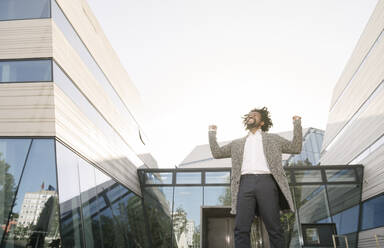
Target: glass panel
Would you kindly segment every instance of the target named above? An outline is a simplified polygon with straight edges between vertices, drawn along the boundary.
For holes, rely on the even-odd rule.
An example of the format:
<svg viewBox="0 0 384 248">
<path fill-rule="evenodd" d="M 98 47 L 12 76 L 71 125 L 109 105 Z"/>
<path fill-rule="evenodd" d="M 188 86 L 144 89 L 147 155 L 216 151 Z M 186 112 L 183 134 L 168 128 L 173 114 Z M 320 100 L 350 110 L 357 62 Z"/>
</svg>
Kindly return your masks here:
<svg viewBox="0 0 384 248">
<path fill-rule="evenodd" d="M 80 190 L 78 170 L 78 156 L 58 142 L 56 142 L 58 179 L 59 188 L 61 231 L 63 242 L 63 247 L 83 247 L 83 229 L 81 219 L 81 213 Z"/>
<path fill-rule="evenodd" d="M 127 189 L 115 182 L 114 182 L 107 191 L 104 191 L 103 196 L 106 203 L 106 207 L 100 210 L 100 217 L 103 235 L 104 247 L 143 247 L 148 244 L 145 233 L 144 220 L 141 203 L 141 199 Z"/>
<path fill-rule="evenodd" d="M 79 157 L 79 168 L 80 182 L 81 198 L 83 221 L 85 241 L 87 247 L 102 247 L 102 243 L 100 231 L 98 209 L 97 203 L 96 184 L 95 178 L 94 167 L 90 165 Z"/>
<path fill-rule="evenodd" d="M 337 214 L 332 217 L 334 223 L 336 223 L 337 233 L 340 234 L 346 234 L 354 232 L 357 232 L 359 217 L 359 205 L 356 206 L 343 211 L 342 212 Z"/>
<path fill-rule="evenodd" d="M 177 172 L 176 175 L 176 184 L 201 184 L 201 172 Z"/>
<path fill-rule="evenodd" d="M 321 173 L 321 171 L 319 170 L 295 170 L 294 173 L 295 173 L 296 183 L 303 183 L 318 182 L 322 182 Z"/>
<path fill-rule="evenodd" d="M 352 182 L 356 181 L 355 172 L 353 169 L 334 170 L 329 169 L 326 170 L 326 175 L 328 182 Z"/>
<path fill-rule="evenodd" d="M 173 223 L 174 235 L 177 241 L 178 247 L 193 247 L 200 248 L 200 207 L 202 204 L 202 187 L 175 187 L 174 206 L 173 219 Z"/>
<path fill-rule="evenodd" d="M 148 172 L 149 173 L 145 173 L 145 183 L 148 184 L 172 184 L 172 177 L 173 173 L 171 172 L 156 172 L 152 173 Z"/>
<path fill-rule="evenodd" d="M 20 178 L 22 170 L 24 166 L 28 150 L 31 144 L 31 139 L 0 139 L 0 228 L 0 241 L 2 237 L 5 230 L 9 231 L 9 227 L 10 228 L 16 224 L 9 223 L 7 227 L 9 215 L 11 211 L 17 188 Z"/>
<path fill-rule="evenodd" d="M 22 19 L 45 18 L 50 18 L 50 0 L 33 0 L 35 1 L 27 0 L 0 0 L 0 21 L 7 20 Z"/>
<path fill-rule="evenodd" d="M 206 184 L 229 184 L 230 182 L 230 173 L 229 171 L 225 171 L 223 172 L 206 172 L 205 174 L 205 178 Z"/>
<path fill-rule="evenodd" d="M 329 203 L 331 214 L 335 214 L 358 204 L 359 204 L 360 200 L 361 192 L 361 188 L 357 185 L 352 184 L 354 185 L 327 185 L 327 187 Z"/>
<path fill-rule="evenodd" d="M 230 186 L 208 186 L 204 187 L 204 205 L 207 206 L 231 206 L 231 195 Z"/>
<path fill-rule="evenodd" d="M 21 82 L 41 82 L 52 81 L 52 64 L 51 60 L 17 60 L 13 61 L 0 61 L 0 83 Z"/>
<path fill-rule="evenodd" d="M 363 203 L 362 208 L 362 222 L 361 229 L 363 230 L 375 228 L 384 226 L 384 195 L 380 195 L 382 196 L 376 197 Z"/>
<path fill-rule="evenodd" d="M 27 161 L 17 194 L 16 201 L 12 211 L 12 216 L 10 220 L 10 229 L 5 237 L 3 247 L 49 247 L 54 244 L 59 245 L 60 241 L 58 204 L 55 163 L 54 140 L 50 139 L 33 139 L 31 150 L 29 155 Z"/>
<path fill-rule="evenodd" d="M 315 223 L 320 220 L 326 219 L 328 220 L 323 222 L 327 223 L 331 222 L 330 214 L 329 210 L 327 206 L 326 192 L 324 186 L 310 186 L 304 185 L 302 186 L 298 186 L 294 187 L 294 195 L 296 207 L 299 214 L 301 224 L 302 223 Z"/>
<path fill-rule="evenodd" d="M 165 248 L 172 247 L 172 244 L 175 244 L 175 241 L 172 235 L 172 226 L 171 213 L 173 212 L 173 208 L 172 204 L 173 200 L 173 187 L 145 187 L 143 191 L 144 203 L 145 208 L 148 220 L 147 220 L 149 227 L 151 242 L 154 247 Z"/>
</svg>

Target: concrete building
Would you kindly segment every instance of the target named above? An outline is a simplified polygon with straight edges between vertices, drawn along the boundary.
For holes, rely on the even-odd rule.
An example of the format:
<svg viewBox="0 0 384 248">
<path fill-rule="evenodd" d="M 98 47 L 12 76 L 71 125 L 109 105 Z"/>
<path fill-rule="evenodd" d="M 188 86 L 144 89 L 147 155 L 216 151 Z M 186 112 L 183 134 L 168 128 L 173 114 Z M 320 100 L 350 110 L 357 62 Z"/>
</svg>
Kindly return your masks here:
<svg viewBox="0 0 384 248">
<path fill-rule="evenodd" d="M 28 231 L 12 226 L 9 231 L 0 230 L 0 246 L 18 247 L 30 245 L 34 247 L 46 247 L 59 244 L 63 247 L 103 247 L 112 243 L 117 247 L 131 247 L 135 244 L 150 248 L 148 237 L 141 235 L 145 230 L 143 222 L 142 196 L 136 168 L 143 166 L 157 168 L 156 161 L 151 155 L 148 140 L 142 127 L 143 107 L 138 92 L 104 34 L 85 0 L 2 0 L 0 6 L 0 178 L 5 179 L 0 191 L 0 225 L 5 227 L 16 221 L 30 226 Z M 43 215 L 40 211 L 45 202 L 39 198 L 54 194 L 58 195 Z M 40 185 L 42 181 L 54 188 L 52 192 L 40 191 Z M 38 223 L 37 215 L 42 215 L 45 219 Z M 56 216 L 57 206 L 61 207 L 60 216 Z M 56 235 L 60 223 L 61 235 Z M 45 238 L 62 236 L 56 240 Z M 118 212 L 117 206 L 126 208 Z M 23 239 L 16 239 L 22 233 Z"/>
<path fill-rule="evenodd" d="M 320 164 L 338 164 L 343 165 L 364 164 L 364 181 L 362 191 L 362 203 L 360 209 L 362 216 L 358 229 L 359 239 L 359 247 L 370 247 L 377 244 L 375 234 L 380 235 L 378 241 L 384 244 L 384 134 L 384 69 L 383 65 L 384 61 L 384 1 L 380 0 L 377 5 L 364 30 L 334 89 L 329 109 L 328 122 L 325 134 L 321 157 Z"/>
</svg>

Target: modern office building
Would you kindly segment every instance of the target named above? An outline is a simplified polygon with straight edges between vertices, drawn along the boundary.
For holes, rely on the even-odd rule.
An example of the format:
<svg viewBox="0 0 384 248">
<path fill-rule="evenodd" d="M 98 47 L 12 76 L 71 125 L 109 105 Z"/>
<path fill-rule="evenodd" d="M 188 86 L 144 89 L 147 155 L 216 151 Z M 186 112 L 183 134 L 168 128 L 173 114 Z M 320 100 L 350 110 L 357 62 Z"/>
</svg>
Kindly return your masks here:
<svg viewBox="0 0 384 248">
<path fill-rule="evenodd" d="M 374 247 L 379 242 L 380 247 L 384 245 L 384 69 L 383 65 L 384 61 L 384 1 L 379 0 L 377 5 L 339 79 L 334 89 L 329 111 L 328 119 L 321 156 L 320 164 L 339 164 L 343 165 L 358 164 L 364 164 L 364 181 L 362 190 L 361 221 L 358 229 L 359 237 L 359 247 Z"/>
<path fill-rule="evenodd" d="M 320 160 L 320 153 L 323 141 L 324 135 L 324 131 L 319 129 L 313 128 L 303 129 L 303 141 L 302 152 L 299 154 L 293 154 L 289 155 L 289 157 L 284 159 L 283 165 L 296 165 L 302 163 L 305 165 L 318 165 Z M 288 139 L 292 139 L 290 136 Z"/>
<path fill-rule="evenodd" d="M 136 169 L 141 166 L 156 167 L 156 162 L 150 154 L 149 143 L 142 128 L 142 107 L 138 93 L 85 1 L 78 0 L 1 0 L 0 6 L 0 247 L 150 247 L 144 221 L 141 191 Z"/>
</svg>

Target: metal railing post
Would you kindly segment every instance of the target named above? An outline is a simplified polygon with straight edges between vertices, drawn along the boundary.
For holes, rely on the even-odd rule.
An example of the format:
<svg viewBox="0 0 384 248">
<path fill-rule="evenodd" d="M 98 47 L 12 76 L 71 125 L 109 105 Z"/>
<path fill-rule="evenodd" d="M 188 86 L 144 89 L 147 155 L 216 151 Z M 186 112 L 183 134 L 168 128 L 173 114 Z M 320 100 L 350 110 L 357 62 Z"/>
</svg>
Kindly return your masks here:
<svg viewBox="0 0 384 248">
<path fill-rule="evenodd" d="M 344 237 L 346 246 L 346 248 L 349 248 L 348 240 L 346 235 L 334 235 L 333 233 L 332 238 L 333 240 L 333 244 L 334 248 L 338 247 L 336 245 L 336 237 Z"/>
</svg>

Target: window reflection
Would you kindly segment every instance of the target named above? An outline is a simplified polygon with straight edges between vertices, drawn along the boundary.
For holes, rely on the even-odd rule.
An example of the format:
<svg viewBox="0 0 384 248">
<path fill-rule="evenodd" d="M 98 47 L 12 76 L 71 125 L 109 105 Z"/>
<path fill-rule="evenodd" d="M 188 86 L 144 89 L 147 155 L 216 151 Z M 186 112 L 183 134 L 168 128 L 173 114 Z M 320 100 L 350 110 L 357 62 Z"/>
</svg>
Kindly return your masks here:
<svg viewBox="0 0 384 248">
<path fill-rule="evenodd" d="M 174 198 L 174 210 L 172 214 L 173 220 L 173 224 L 174 234 L 177 243 L 177 247 L 182 248 L 196 247 L 200 247 L 200 207 L 202 204 L 202 187 L 175 187 Z"/>
<path fill-rule="evenodd" d="M 327 219 L 327 223 L 331 222 L 329 210 L 327 206 L 327 201 L 325 187 L 323 186 L 298 186 L 294 188 L 294 196 L 297 209 L 301 223 L 316 223 L 318 220 Z"/>
<path fill-rule="evenodd" d="M 85 241 L 87 247 L 102 247 L 99 223 L 97 202 L 96 187 L 94 168 L 83 160 L 79 158 L 79 168 L 81 199 L 82 211 L 84 231 Z"/>
<path fill-rule="evenodd" d="M 34 139 L 31 148 L 19 186 L 15 203 L 12 210 L 12 214 L 8 224 L 9 229 L 5 236 L 3 246 L 8 247 L 29 247 L 46 247 L 50 246 L 57 247 L 60 243 L 59 227 L 58 204 L 55 163 L 54 142 L 52 139 Z"/>
<path fill-rule="evenodd" d="M 204 189 L 204 205 L 207 206 L 231 206 L 231 195 L 230 186 L 205 186 Z"/>
<path fill-rule="evenodd" d="M 78 170 L 78 159 L 76 155 L 59 142 L 56 142 L 57 160 L 58 180 L 59 188 L 60 210 L 61 230 L 64 247 L 83 247 L 83 227 L 81 222 L 80 195 L 80 190 Z M 73 180 L 68 180 L 70 178 Z"/>
<path fill-rule="evenodd" d="M 9 231 L 12 226 L 17 223 L 11 223 L 7 224 L 9 216 L 15 196 L 17 188 L 27 155 L 32 140 L 28 139 L 0 139 L 0 226 L 0 241 L 4 233 Z"/>
<path fill-rule="evenodd" d="M 50 18 L 50 0 L 36 0 L 32 1 L 28 0 L 0 0 L 0 21 L 7 20 L 23 19 L 44 18 Z"/>
<path fill-rule="evenodd" d="M 145 176 L 144 181 L 145 179 L 145 184 L 172 184 L 172 180 L 173 174 L 172 172 L 149 172 L 144 174 Z"/>
<path fill-rule="evenodd" d="M 176 175 L 176 184 L 201 184 L 201 172 L 177 172 Z"/>
<path fill-rule="evenodd" d="M 0 61 L 0 83 L 25 82 L 43 82 L 52 81 L 52 60 L 14 60 L 12 61 Z"/>
<path fill-rule="evenodd" d="M 151 241 L 153 247 L 165 248 L 170 247 L 176 242 L 172 235 L 172 225 L 171 214 L 173 210 L 173 187 L 154 187 L 145 187 L 143 191 L 144 203 L 150 235 Z"/>
<path fill-rule="evenodd" d="M 205 172 L 205 183 L 208 184 L 229 184 L 230 182 L 230 173 L 229 171 L 226 171 L 222 172 Z"/>
<path fill-rule="evenodd" d="M 57 162 L 59 175 L 60 193 L 60 203 L 63 241 L 65 247 L 128 247 L 149 247 L 144 224 L 144 219 L 143 208 L 141 198 L 126 188 L 116 182 L 89 163 L 59 143 L 57 143 Z M 75 178 L 69 182 L 65 178 Z"/>
</svg>

